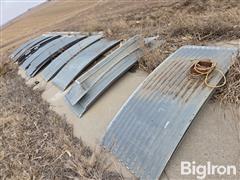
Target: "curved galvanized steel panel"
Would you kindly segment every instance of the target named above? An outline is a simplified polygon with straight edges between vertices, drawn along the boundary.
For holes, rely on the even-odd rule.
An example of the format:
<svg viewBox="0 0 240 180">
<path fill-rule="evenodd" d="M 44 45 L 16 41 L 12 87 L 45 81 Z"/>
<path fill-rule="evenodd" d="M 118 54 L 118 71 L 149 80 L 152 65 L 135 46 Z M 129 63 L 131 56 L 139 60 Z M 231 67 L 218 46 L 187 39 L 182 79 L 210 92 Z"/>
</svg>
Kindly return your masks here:
<svg viewBox="0 0 240 180">
<path fill-rule="evenodd" d="M 137 62 L 140 57 L 142 53 L 140 50 L 137 50 L 126 57 L 125 57 L 102 76 L 101 75 L 101 80 L 96 82 L 92 86 L 82 98 L 74 105 L 70 105 L 73 111 L 77 116 L 81 117 L 89 108 L 96 100 L 99 97 L 103 94 L 105 90 L 109 87 L 119 78 L 127 71 Z M 79 87 L 78 83 L 74 88 L 79 88 Z M 68 98 L 67 101 L 69 102 Z M 81 85 L 80 88 L 82 88 Z"/>
<path fill-rule="evenodd" d="M 11 57 L 13 61 L 17 61 L 19 56 L 21 56 L 22 53 L 29 48 L 35 44 L 42 41 L 43 40 L 48 38 L 50 37 L 44 36 L 39 36 L 39 37 L 32 39 L 29 40 L 23 44 L 12 53 L 10 57 Z"/>
<path fill-rule="evenodd" d="M 43 78 L 47 81 L 54 77 L 61 69 L 65 64 L 66 64 L 80 52 L 87 47 L 99 40 L 104 36 L 102 35 L 93 35 L 89 37 L 86 37 L 88 38 L 82 40 L 65 51 L 51 62 L 42 72 L 42 74 Z"/>
<path fill-rule="evenodd" d="M 40 48 L 46 44 L 58 38 L 60 38 L 60 36 L 52 36 L 50 37 L 50 36 L 44 39 L 39 42 L 36 42 L 34 43 L 16 56 L 17 60 L 19 64 L 22 64 L 27 58 L 28 57 L 32 54 L 34 53 Z"/>
<path fill-rule="evenodd" d="M 20 67 L 24 69 L 27 69 L 32 62 L 43 53 L 53 46 L 57 44 L 59 41 L 60 40 L 65 38 L 66 37 L 62 37 L 58 39 L 56 39 L 48 43 L 44 46 L 40 48 L 34 53 L 26 59 Z"/>
<path fill-rule="evenodd" d="M 226 73 L 231 63 L 232 58 L 236 55 L 237 49 L 213 47 L 189 46 L 184 46 L 178 50 L 164 61 L 161 65 L 153 71 L 131 96 L 114 118 L 108 127 L 107 131 L 103 139 L 102 144 L 105 148 L 112 152 L 117 158 L 138 177 L 142 179 L 158 179 L 181 139 L 194 118 L 202 106 L 207 100 L 214 89 L 206 86 L 202 79 L 192 78 L 189 73 L 190 68 L 193 64 L 193 60 L 210 59 L 217 63 L 217 67 L 221 69 Z M 210 83 L 217 85 L 221 79 L 221 75 L 215 73 L 211 75 Z"/>
<path fill-rule="evenodd" d="M 67 64 L 60 71 L 53 79 L 52 82 L 58 87 L 62 90 L 65 90 L 76 77 L 91 63 L 94 61 L 104 53 L 114 46 L 120 42 L 115 40 L 111 41 L 106 39 L 102 39 L 93 44 L 82 51 L 76 56 Z"/>
<path fill-rule="evenodd" d="M 55 57 L 61 53 L 61 50 L 63 53 L 63 51 L 79 41 L 80 40 L 86 36 L 81 36 L 77 37 L 73 36 L 75 37 L 64 37 L 58 41 L 57 42 L 56 44 L 45 51 L 40 55 L 31 63 L 29 67 L 26 71 L 26 73 L 30 76 L 35 76 L 38 71 L 55 56 Z"/>
<path fill-rule="evenodd" d="M 101 61 L 95 65 L 88 71 L 82 75 L 77 79 L 75 84 L 66 95 L 67 100 L 71 103 L 69 104 L 75 105 L 87 92 L 91 87 L 99 81 L 101 81 L 103 76 L 107 73 L 122 60 L 127 60 L 123 58 L 127 56 L 131 53 L 135 51 L 139 48 L 140 48 L 140 38 L 139 36 L 135 36 L 127 41 L 117 49 Z"/>
</svg>

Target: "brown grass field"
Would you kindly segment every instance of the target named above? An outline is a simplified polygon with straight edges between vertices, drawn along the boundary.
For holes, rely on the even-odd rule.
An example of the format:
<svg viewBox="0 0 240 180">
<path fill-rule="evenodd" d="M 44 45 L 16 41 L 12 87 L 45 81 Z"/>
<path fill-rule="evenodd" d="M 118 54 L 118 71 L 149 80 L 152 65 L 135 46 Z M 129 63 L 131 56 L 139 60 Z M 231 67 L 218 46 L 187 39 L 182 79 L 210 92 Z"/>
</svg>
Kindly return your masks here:
<svg viewBox="0 0 240 180">
<path fill-rule="evenodd" d="M 153 70 L 170 54 L 182 45 L 191 44 L 203 45 L 213 43 L 240 39 L 240 5 L 239 0 L 171 0 L 125 1 L 103 0 L 99 1 L 93 0 L 73 0 L 69 1 L 61 0 L 57 1 L 50 1 L 29 11 L 1 29 L 0 48 L 1 57 L 0 62 L 0 151 L 0 179 L 70 179 L 74 177 L 89 179 L 122 179 L 122 175 L 109 169 L 109 163 L 103 153 L 96 153 L 73 136 L 73 130 L 64 119 L 49 109 L 49 105 L 42 100 L 40 91 L 33 91 L 31 87 L 26 86 L 23 79 L 17 75 L 17 66 L 9 61 L 8 57 L 10 53 L 22 43 L 32 37 L 51 31 L 79 31 L 84 32 L 103 31 L 108 37 L 125 39 L 137 34 L 144 36 L 159 36 L 166 41 L 156 50 L 145 49 L 144 57 L 139 61 L 139 67 L 148 72 Z M 238 58 L 227 74 L 227 85 L 217 90 L 213 100 L 240 105 L 240 59 Z"/>
</svg>

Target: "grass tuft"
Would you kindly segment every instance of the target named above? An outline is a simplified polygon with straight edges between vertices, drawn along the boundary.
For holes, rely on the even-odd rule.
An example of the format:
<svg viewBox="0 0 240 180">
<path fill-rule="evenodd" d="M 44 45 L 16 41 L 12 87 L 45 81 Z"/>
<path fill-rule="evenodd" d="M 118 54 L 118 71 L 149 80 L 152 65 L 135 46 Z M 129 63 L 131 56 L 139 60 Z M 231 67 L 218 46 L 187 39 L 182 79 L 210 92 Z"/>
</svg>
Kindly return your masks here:
<svg viewBox="0 0 240 180">
<path fill-rule="evenodd" d="M 11 71 L 8 71 L 6 76 L 0 76 L 0 105 L 1 103 L 0 113 L 0 179 L 78 179 L 122 179 L 122 175 L 110 169 L 111 162 L 107 158 L 104 152 L 98 151 L 94 151 L 73 135 L 73 128 L 61 117 L 49 109 L 49 104 L 42 100 L 41 96 L 42 92 L 37 90 L 33 91 L 31 87 L 26 86 L 23 79 L 17 75 L 17 67 Z"/>
</svg>

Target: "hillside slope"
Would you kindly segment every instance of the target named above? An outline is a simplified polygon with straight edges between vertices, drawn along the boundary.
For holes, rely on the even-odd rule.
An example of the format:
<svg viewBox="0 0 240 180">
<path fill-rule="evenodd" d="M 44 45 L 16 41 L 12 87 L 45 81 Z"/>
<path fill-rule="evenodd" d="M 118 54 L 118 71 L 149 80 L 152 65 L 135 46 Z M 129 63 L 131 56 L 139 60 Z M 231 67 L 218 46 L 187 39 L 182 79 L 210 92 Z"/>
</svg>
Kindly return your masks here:
<svg viewBox="0 0 240 180">
<path fill-rule="evenodd" d="M 184 44 L 194 44 L 203 45 L 220 41 L 236 40 L 240 38 L 240 5 L 238 0 L 165 0 L 156 1 L 152 0 L 132 1 L 98 0 L 84 1 L 74 0 L 68 1 L 60 0 L 58 1 L 50 1 L 28 12 L 1 30 L 0 47 L 1 58 L 0 63 L 0 160 L 0 178 L 19 179 L 73 179 L 71 177 L 97 179 L 123 179 L 122 175 L 109 168 L 109 163 L 103 153 L 97 154 L 73 135 L 73 129 L 66 123 L 65 119 L 50 110 L 49 104 L 42 100 L 40 91 L 35 91 L 30 87 L 26 86 L 23 79 L 17 75 L 17 66 L 9 61 L 8 56 L 15 48 L 25 41 L 40 34 L 52 31 L 83 31 L 87 32 L 98 31 L 104 31 L 107 36 L 120 38 L 124 39 L 136 34 L 141 34 L 145 36 L 159 36 L 166 41 L 157 49 L 152 51 L 145 47 L 144 57 L 140 60 L 139 67 L 144 70 L 150 72 L 156 67 L 171 53 Z M 240 104 L 239 88 L 240 84 L 239 74 L 240 70 L 239 59 L 232 67 L 227 77 L 229 83 L 215 94 L 215 99 Z M 226 131 L 227 133 L 234 132 L 234 141 L 239 142 L 238 127 L 240 115 L 234 111 L 234 118 Z M 213 135 L 217 133 L 227 138 L 231 137 L 222 135 L 217 126 L 211 133 Z M 206 140 L 210 135 L 205 130 Z M 203 129 L 207 127 L 199 122 Z M 203 134 L 198 130 L 197 135 Z M 188 144 L 192 149 L 194 145 Z M 234 153 L 231 158 L 236 158 Z M 208 106 L 210 110 L 215 108 Z M 224 111 L 221 115 L 225 117 Z M 230 145 L 225 144 L 225 148 Z"/>
</svg>

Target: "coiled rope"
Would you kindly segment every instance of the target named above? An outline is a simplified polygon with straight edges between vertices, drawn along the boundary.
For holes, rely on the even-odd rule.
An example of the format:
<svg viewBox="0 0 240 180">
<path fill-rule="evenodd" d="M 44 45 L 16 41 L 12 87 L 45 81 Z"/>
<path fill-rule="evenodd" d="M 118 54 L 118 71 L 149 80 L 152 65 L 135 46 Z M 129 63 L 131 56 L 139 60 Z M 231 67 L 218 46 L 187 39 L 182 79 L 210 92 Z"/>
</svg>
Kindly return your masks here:
<svg viewBox="0 0 240 180">
<path fill-rule="evenodd" d="M 204 81 L 205 85 L 211 88 L 218 88 L 223 87 L 226 83 L 227 82 L 225 74 L 222 71 L 222 70 L 216 67 L 217 65 L 217 63 L 209 61 L 205 61 L 201 60 L 202 61 L 198 61 L 194 62 L 191 68 L 191 75 L 196 76 L 205 76 L 205 80 Z M 218 71 L 222 76 L 224 80 L 222 84 L 218 85 L 213 85 L 209 84 L 209 76 L 214 70 Z"/>
</svg>

